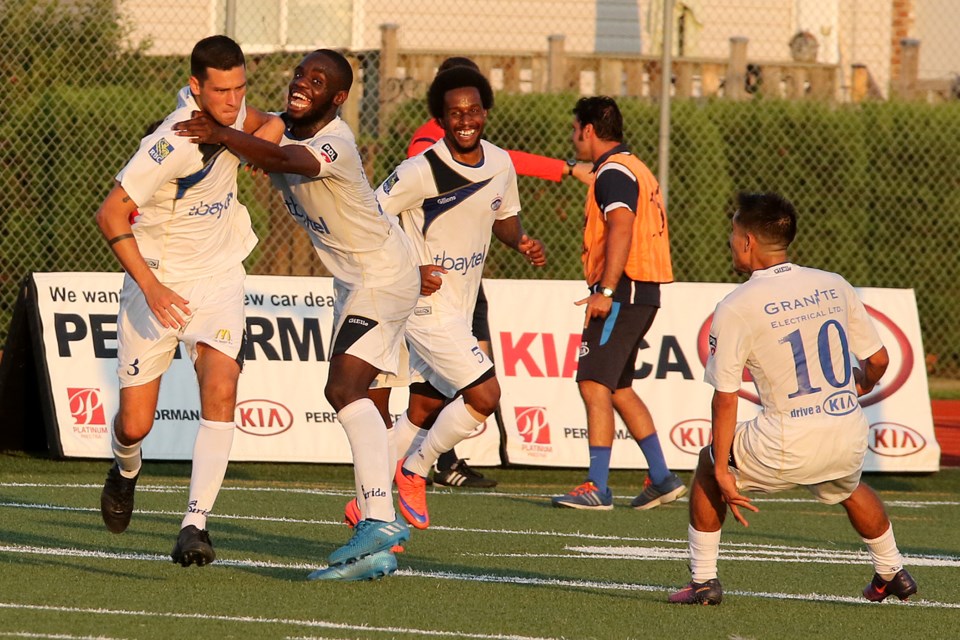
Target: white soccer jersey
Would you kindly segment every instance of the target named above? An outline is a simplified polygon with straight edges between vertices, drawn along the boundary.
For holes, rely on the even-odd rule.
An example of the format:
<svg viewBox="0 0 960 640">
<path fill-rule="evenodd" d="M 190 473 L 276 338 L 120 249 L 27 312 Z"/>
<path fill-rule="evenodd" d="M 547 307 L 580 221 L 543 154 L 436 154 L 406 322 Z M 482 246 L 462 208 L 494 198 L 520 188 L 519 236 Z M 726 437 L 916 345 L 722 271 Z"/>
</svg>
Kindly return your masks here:
<svg viewBox="0 0 960 640">
<path fill-rule="evenodd" d="M 836 274 L 786 263 L 754 272 L 749 280 L 724 298 L 716 308 L 709 336 L 709 353 L 704 380 L 721 392 L 737 392 L 740 388 L 744 365 L 753 377 L 762 405 L 754 428 L 744 430 L 745 447 L 771 468 L 778 470 L 780 479 L 799 484 L 808 484 L 842 477 L 859 469 L 866 449 L 867 424 L 860 407 L 851 370 L 856 358 L 870 357 L 883 346 L 864 306 L 849 283 Z"/>
<path fill-rule="evenodd" d="M 285 134 L 280 145 L 301 144 L 316 156 L 321 168 L 318 176 L 308 177 L 296 174 L 270 174 L 274 184 L 282 192 L 288 212 L 308 232 L 318 256 L 337 280 L 347 289 L 384 287 L 392 284 L 409 271 L 416 261 L 412 246 L 395 219 L 381 213 L 372 189 L 367 180 L 353 134 L 348 125 L 337 116 L 309 140 L 297 140 Z"/>
<path fill-rule="evenodd" d="M 144 137 L 138 150 L 116 178 L 127 193 L 137 205 L 139 214 L 132 227 L 142 256 L 163 283 L 181 282 L 218 274 L 235 267 L 247 257 L 257 242 L 247 209 L 237 201 L 237 173 L 239 159 L 224 146 L 198 145 L 173 134 L 172 127 L 176 122 L 190 119 L 199 108 L 187 86 L 178 95 L 178 108 L 168 116 L 154 132 Z M 246 114 L 245 101 L 233 128 L 242 130 Z"/>
<path fill-rule="evenodd" d="M 420 264 L 435 264 L 447 269 L 440 291 L 421 299 L 414 318 L 429 315 L 453 314 L 472 317 L 494 221 L 506 219 L 519 213 L 520 205 L 515 168 L 507 152 L 482 140 L 483 160 L 476 166 L 468 166 L 455 161 L 442 139 L 421 154 L 405 160 L 377 190 L 376 195 L 383 212 L 401 217 L 404 231 L 410 236 L 419 255 Z"/>
</svg>

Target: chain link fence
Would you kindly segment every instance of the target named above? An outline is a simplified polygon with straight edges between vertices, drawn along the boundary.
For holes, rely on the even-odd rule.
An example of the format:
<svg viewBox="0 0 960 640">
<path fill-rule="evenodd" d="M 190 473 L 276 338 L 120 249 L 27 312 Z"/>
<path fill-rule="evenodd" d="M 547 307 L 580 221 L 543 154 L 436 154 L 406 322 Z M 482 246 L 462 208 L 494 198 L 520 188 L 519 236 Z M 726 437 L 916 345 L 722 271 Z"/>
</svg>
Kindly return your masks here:
<svg viewBox="0 0 960 640">
<path fill-rule="evenodd" d="M 495 87 L 497 104 L 488 121 L 487 138 L 500 146 L 560 158 L 572 156 L 570 110 L 578 96 L 599 93 L 616 95 L 625 115 L 627 143 L 656 171 L 665 5 L 662 0 L 474 0 L 470 2 L 343 0 L 1 0 L 0 17 L 0 340 L 4 340 L 19 282 L 30 271 L 117 270 L 116 263 L 99 234 L 92 216 L 147 126 L 173 109 L 177 90 L 187 83 L 189 51 L 198 39 L 219 32 L 234 36 L 248 55 L 249 103 L 270 110 L 282 110 L 292 69 L 305 52 L 322 47 L 344 50 L 356 70 L 356 82 L 342 114 L 355 130 L 371 179 L 379 183 L 403 157 L 411 132 L 427 118 L 424 95 L 439 63 L 449 55 L 467 55 L 477 62 Z M 858 286 L 911 287 L 917 292 L 928 366 L 937 376 L 960 377 L 960 330 L 952 320 L 960 304 L 956 254 L 960 217 L 960 100 L 960 47 L 953 36 L 960 21 L 960 5 L 953 0 L 676 0 L 669 15 L 672 51 L 669 210 L 677 279 L 688 281 L 733 281 L 726 245 L 729 216 L 737 190 L 778 190 L 793 200 L 801 213 L 801 232 L 793 253 L 796 261 L 841 272 Z M 537 273 L 498 247 L 492 247 L 485 273 L 490 277 L 578 279 L 584 186 L 520 177 L 526 227 L 548 245 L 551 265 Z M 241 195 L 253 215 L 261 242 L 247 264 L 250 273 L 323 274 L 306 237 L 292 223 L 266 181 L 242 176 Z"/>
</svg>

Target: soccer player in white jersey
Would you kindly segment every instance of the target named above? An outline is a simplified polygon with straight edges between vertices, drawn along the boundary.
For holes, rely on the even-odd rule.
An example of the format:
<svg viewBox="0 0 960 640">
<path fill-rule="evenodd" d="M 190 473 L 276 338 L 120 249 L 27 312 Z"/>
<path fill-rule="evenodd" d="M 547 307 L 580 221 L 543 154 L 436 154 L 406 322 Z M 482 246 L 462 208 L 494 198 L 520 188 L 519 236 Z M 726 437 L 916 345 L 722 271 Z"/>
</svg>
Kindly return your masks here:
<svg viewBox="0 0 960 640">
<path fill-rule="evenodd" d="M 121 396 L 111 435 L 115 461 L 108 474 L 101 497 L 101 512 L 108 530 L 119 534 L 128 527 L 133 510 L 135 488 L 142 464 L 141 443 L 152 429 L 162 375 L 168 368 L 181 341 L 194 364 L 200 390 L 201 418 L 194 448 L 188 507 L 171 559 L 183 566 L 208 564 L 216 558 L 205 525 L 225 475 L 233 437 L 237 384 L 243 361 L 245 258 L 257 242 L 246 208 L 237 201 L 238 157 L 223 147 L 190 145 L 173 137 L 172 125 L 200 108 L 223 125 L 277 140 L 282 132 L 281 120 L 245 106 L 246 77 L 244 56 L 238 44 L 223 35 L 200 40 L 192 50 L 190 83 L 178 95 L 178 107 L 153 132 L 145 136 L 96 214 L 97 223 L 126 273 L 121 294 L 118 322 L 118 372 Z M 131 227 L 130 216 L 136 209 L 139 213 Z"/>
<path fill-rule="evenodd" d="M 669 597 L 670 603 L 719 605 L 723 592 L 716 575 L 720 533 L 728 505 L 735 519 L 745 526 L 749 525 L 739 509 L 758 510 L 741 491 L 777 492 L 799 486 L 806 487 L 821 504 L 840 504 L 867 547 L 876 573 L 862 593 L 870 601 L 881 601 L 891 594 L 903 601 L 916 592 L 917 584 L 905 569 L 882 501 L 861 479 L 869 428 L 856 396 L 870 392 L 888 367 L 888 354 L 854 289 L 839 275 L 790 263 L 786 252 L 797 231 L 795 208 L 780 195 L 769 194 L 740 194 L 729 243 L 735 270 L 751 277 L 718 304 L 711 324 L 705 380 L 715 388 L 712 404 L 712 444 L 701 451 L 691 492 L 688 536 L 692 582 Z M 737 424 L 738 396 L 744 365 L 753 376 L 762 405 L 756 418 Z"/>
<path fill-rule="evenodd" d="M 473 311 L 492 231 L 499 241 L 523 254 L 532 265 L 542 266 L 546 261 L 542 243 L 525 235 L 519 217 L 520 205 L 515 171 L 508 153 L 482 139 L 487 113 L 494 103 L 491 87 L 480 71 L 467 67 L 455 67 L 437 74 L 427 93 L 430 113 L 443 127 L 444 137 L 420 155 L 405 160 L 377 189 L 377 199 L 384 213 L 401 216 L 403 227 L 416 246 L 421 266 L 421 298 L 407 324 L 406 338 L 410 349 L 410 366 L 427 381 L 411 386 L 409 416 L 428 414 L 417 406 L 443 407 L 444 399 L 457 397 L 440 411 L 425 438 L 404 459 L 395 476 L 400 511 L 412 526 L 423 529 L 430 525 L 425 493 L 426 477 L 437 458 L 473 432 L 496 409 L 501 393 L 491 360 L 482 352 L 472 332 Z M 421 425 L 400 422 L 393 437 L 397 451 L 404 451 Z"/>
<path fill-rule="evenodd" d="M 363 520 L 356 525 L 352 539 L 329 556 L 330 567 L 313 572 L 310 579 L 358 580 L 380 577 L 394 571 L 397 565 L 391 549 L 409 538 L 409 528 L 395 513 L 392 497 L 392 477 L 395 461 L 391 460 L 386 425 L 368 393 L 369 386 L 381 371 L 396 373 L 405 322 L 416 304 L 420 288 L 419 266 L 411 243 L 394 218 L 381 213 L 364 171 L 352 131 L 336 113 L 347 98 L 353 79 L 352 67 L 342 55 L 332 50 L 317 50 L 307 55 L 293 72 L 284 119 L 287 127 L 279 146 L 219 125 L 205 115 L 177 124 L 178 133 L 198 143 L 222 143 L 271 175 L 274 185 L 282 191 L 289 213 L 307 231 L 320 258 L 333 275 L 336 296 L 334 341 L 325 393 L 350 441 Z"/>
</svg>

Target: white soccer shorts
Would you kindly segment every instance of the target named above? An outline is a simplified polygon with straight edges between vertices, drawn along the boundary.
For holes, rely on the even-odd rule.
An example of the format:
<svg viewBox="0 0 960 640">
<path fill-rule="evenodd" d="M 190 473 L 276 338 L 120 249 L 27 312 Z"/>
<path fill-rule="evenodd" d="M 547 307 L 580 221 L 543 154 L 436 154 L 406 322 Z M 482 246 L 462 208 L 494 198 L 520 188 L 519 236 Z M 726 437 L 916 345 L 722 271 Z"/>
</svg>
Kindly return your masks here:
<svg viewBox="0 0 960 640">
<path fill-rule="evenodd" d="M 793 482 L 786 481 L 778 477 L 776 461 L 765 462 L 746 446 L 747 438 L 742 437 L 745 430 L 752 428 L 756 419 L 737 423 L 733 446 L 733 453 L 737 468 L 733 470 L 737 478 L 738 489 L 745 492 L 775 493 L 801 486 L 805 488 L 821 503 L 830 505 L 837 504 L 849 497 L 859 484 L 862 472 L 862 460 L 856 471 L 835 479 L 818 483 L 799 485 Z M 850 463 L 848 458 L 841 461 L 848 469 Z"/>
<path fill-rule="evenodd" d="M 117 326 L 118 344 L 118 376 L 121 388 L 145 384 L 163 375 L 170 366 L 179 342 L 183 343 L 192 362 L 198 358 L 197 344 L 203 343 L 234 359 L 240 357 L 245 328 L 244 297 L 245 270 L 238 264 L 233 270 L 217 275 L 181 283 L 165 284 L 186 299 L 191 313 L 185 318 L 186 326 L 181 329 L 163 327 L 148 306 L 141 290 L 134 280 L 126 274 L 121 292 Z"/>
<path fill-rule="evenodd" d="M 349 289 L 335 281 L 333 356 L 344 353 L 354 356 L 385 372 L 397 374 L 399 370 L 400 351 L 406 322 L 416 304 L 419 295 L 420 285 L 419 270 L 411 269 L 398 281 L 386 287 Z"/>
<path fill-rule="evenodd" d="M 462 389 L 478 379 L 493 367 L 493 362 L 480 348 L 472 330 L 471 322 L 466 317 L 435 314 L 424 316 L 413 315 L 408 319 L 406 336 L 410 349 L 410 367 L 445 396 L 452 398 Z"/>
</svg>

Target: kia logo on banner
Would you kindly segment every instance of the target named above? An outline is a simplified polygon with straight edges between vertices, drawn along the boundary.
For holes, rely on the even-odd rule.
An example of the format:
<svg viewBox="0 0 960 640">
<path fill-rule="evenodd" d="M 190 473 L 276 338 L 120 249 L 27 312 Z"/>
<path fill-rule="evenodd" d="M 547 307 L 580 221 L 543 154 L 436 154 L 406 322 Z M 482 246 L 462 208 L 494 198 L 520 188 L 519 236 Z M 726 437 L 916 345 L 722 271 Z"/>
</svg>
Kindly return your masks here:
<svg viewBox="0 0 960 640">
<path fill-rule="evenodd" d="M 670 442 L 678 449 L 692 455 L 698 455 L 702 448 L 712 443 L 712 428 L 710 420 L 700 418 L 683 421 L 675 425 L 670 432 Z"/>
<path fill-rule="evenodd" d="M 105 418 L 103 406 L 101 401 L 99 388 L 68 388 L 69 409 L 76 425 L 105 426 Z"/>
<path fill-rule="evenodd" d="M 287 407 L 279 403 L 264 399 L 252 399 L 237 403 L 236 411 L 236 424 L 240 430 L 251 435 L 260 436 L 272 436 L 280 434 L 292 427 L 293 423 L 293 414 Z"/>
<path fill-rule="evenodd" d="M 525 443 L 534 444 L 550 444 L 550 438 L 549 425 L 546 418 L 546 412 L 545 407 L 538 406 L 536 407 L 515 407 L 516 422 L 518 431 L 521 438 Z"/>
<path fill-rule="evenodd" d="M 890 422 L 880 422 L 871 425 L 868 434 L 868 447 L 875 454 L 886 457 L 904 457 L 920 452 L 926 445 L 926 440 L 919 432 L 907 426 Z"/>
<path fill-rule="evenodd" d="M 907 336 L 888 316 L 870 306 L 864 305 L 870 317 L 893 335 L 895 344 L 884 344 L 891 356 L 891 362 L 897 361 L 896 355 L 899 355 L 899 368 L 895 371 L 887 371 L 879 385 L 870 393 L 859 398 L 859 406 L 866 407 L 875 404 L 892 395 L 903 386 L 909 377 L 914 365 L 914 353 Z M 710 314 L 705 320 L 698 333 L 697 342 L 698 357 L 702 365 L 706 366 L 708 356 L 713 345 L 709 344 L 709 335 L 713 314 Z M 760 401 L 752 385 L 753 380 L 746 368 L 744 368 L 742 382 L 750 385 L 748 389 L 742 386 L 738 396 L 760 406 Z"/>
</svg>

